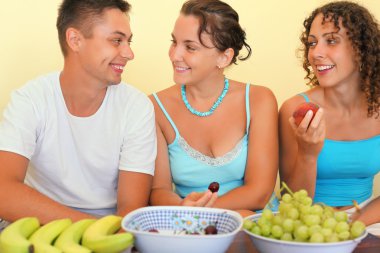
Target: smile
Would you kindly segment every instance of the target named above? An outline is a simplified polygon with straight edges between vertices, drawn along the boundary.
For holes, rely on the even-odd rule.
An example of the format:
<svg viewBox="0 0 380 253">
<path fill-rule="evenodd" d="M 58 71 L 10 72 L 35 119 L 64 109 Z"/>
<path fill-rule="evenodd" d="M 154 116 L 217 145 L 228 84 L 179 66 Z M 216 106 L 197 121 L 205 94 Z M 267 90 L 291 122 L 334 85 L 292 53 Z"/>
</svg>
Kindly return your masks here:
<svg viewBox="0 0 380 253">
<path fill-rule="evenodd" d="M 316 67 L 318 71 L 322 71 L 331 69 L 336 65 L 320 65 Z"/>
<path fill-rule="evenodd" d="M 124 70 L 125 65 L 117 64 L 110 64 L 111 67 L 115 73 L 119 74 L 119 75 L 123 73 L 123 68 Z"/>
<path fill-rule="evenodd" d="M 185 71 L 190 69 L 191 68 L 185 67 L 180 67 L 176 66 L 175 69 L 178 71 Z"/>
<path fill-rule="evenodd" d="M 112 67 L 119 70 L 123 70 L 124 68 L 124 66 L 122 65 L 111 64 Z"/>
</svg>

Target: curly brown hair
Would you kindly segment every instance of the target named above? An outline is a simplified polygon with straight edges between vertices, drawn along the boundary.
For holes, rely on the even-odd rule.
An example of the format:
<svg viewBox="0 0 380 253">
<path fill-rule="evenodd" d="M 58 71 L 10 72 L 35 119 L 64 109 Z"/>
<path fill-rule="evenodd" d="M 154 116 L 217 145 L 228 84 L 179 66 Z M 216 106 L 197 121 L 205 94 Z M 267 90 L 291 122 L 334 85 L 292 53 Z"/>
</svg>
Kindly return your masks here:
<svg viewBox="0 0 380 253">
<path fill-rule="evenodd" d="M 338 1 L 329 3 L 318 8 L 313 11 L 310 16 L 305 19 L 303 24 L 304 30 L 300 37 L 302 44 L 300 50 L 302 53 L 303 67 L 307 73 L 305 79 L 309 81 L 306 83 L 312 87 L 319 85 L 317 78 L 310 68 L 310 64 L 308 60 L 308 51 L 309 53 L 308 38 L 312 23 L 317 15 L 323 13 L 323 24 L 327 20 L 333 22 L 336 28 L 340 30 L 340 20 L 344 28 L 346 28 L 348 37 L 358 58 L 358 64 L 360 64 L 360 74 L 362 81 L 360 88 L 366 94 L 368 109 L 368 117 L 372 117 L 375 113 L 377 119 L 379 116 L 379 111 L 380 103 L 379 99 L 380 93 L 380 33 L 379 24 L 370 12 L 364 7 L 352 2 L 346 1 Z"/>
<path fill-rule="evenodd" d="M 249 58 L 251 54 L 251 48 L 246 41 L 246 34 L 239 24 L 239 14 L 230 6 L 228 4 L 218 0 L 189 0 L 182 5 L 181 13 L 185 15 L 192 15 L 196 17 L 200 20 L 200 25 L 198 33 L 199 39 L 203 46 L 205 46 L 201 38 L 201 34 L 204 32 L 210 35 L 213 44 L 218 50 L 223 51 L 229 48 L 234 49 L 234 55 L 230 63 L 236 64 L 237 58 L 241 49 L 245 47 L 248 52 L 245 57 L 238 57 L 239 60 L 243 61 Z"/>
</svg>

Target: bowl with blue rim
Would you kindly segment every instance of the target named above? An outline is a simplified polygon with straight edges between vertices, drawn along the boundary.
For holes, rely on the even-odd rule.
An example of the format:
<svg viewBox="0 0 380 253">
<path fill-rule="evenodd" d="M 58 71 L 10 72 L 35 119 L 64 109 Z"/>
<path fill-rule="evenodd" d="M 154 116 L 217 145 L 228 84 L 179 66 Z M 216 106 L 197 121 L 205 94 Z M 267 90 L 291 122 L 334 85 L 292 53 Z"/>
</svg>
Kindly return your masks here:
<svg viewBox="0 0 380 253">
<path fill-rule="evenodd" d="M 195 253 L 207 253 L 211 252 L 216 253 L 221 253 L 227 251 L 235 236 L 242 229 L 243 217 L 237 212 L 225 209 L 200 207 L 174 206 L 150 206 L 135 210 L 124 217 L 122 221 L 122 228 L 126 231 L 132 233 L 135 237 L 135 246 L 140 253 Z"/>
</svg>

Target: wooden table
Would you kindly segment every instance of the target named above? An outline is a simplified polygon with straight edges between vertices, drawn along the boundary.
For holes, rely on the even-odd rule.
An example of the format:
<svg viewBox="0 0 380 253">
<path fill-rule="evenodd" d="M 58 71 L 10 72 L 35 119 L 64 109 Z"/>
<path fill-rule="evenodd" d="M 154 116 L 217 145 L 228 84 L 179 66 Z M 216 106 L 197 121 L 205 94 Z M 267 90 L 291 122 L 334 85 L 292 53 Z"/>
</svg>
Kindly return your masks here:
<svg viewBox="0 0 380 253">
<path fill-rule="evenodd" d="M 242 231 L 237 234 L 237 235 L 234 240 L 227 252 L 228 253 L 259 253 L 259 252 L 253 245 L 248 235 L 247 235 Z M 380 253 L 380 238 L 372 235 L 373 234 L 368 234 L 368 235 L 357 247 L 353 252 L 354 253 Z"/>
</svg>

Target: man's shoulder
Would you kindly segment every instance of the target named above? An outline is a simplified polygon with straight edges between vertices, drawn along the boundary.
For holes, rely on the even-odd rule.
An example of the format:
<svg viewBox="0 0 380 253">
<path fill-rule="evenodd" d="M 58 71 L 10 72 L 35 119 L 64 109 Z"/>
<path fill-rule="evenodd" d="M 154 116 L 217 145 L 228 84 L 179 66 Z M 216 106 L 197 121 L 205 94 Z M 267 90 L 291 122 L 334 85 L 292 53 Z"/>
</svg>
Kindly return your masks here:
<svg viewBox="0 0 380 253">
<path fill-rule="evenodd" d="M 144 93 L 135 87 L 127 83 L 123 82 L 119 83 L 120 84 L 110 86 L 110 87 L 118 92 L 119 92 L 123 95 L 129 94 L 134 95 L 139 95 L 144 94 Z"/>
<path fill-rule="evenodd" d="M 114 97 L 119 99 L 125 102 L 131 102 L 136 103 L 138 100 L 142 103 L 150 103 L 150 101 L 145 93 L 133 86 L 129 84 L 122 82 L 120 84 L 111 86 L 111 92 Z"/>
<path fill-rule="evenodd" d="M 47 74 L 38 76 L 34 79 L 30 80 L 23 85 L 22 87 L 18 89 L 21 92 L 25 92 L 33 94 L 42 94 L 53 90 L 56 85 L 59 85 L 59 72 L 52 72 Z"/>
</svg>

